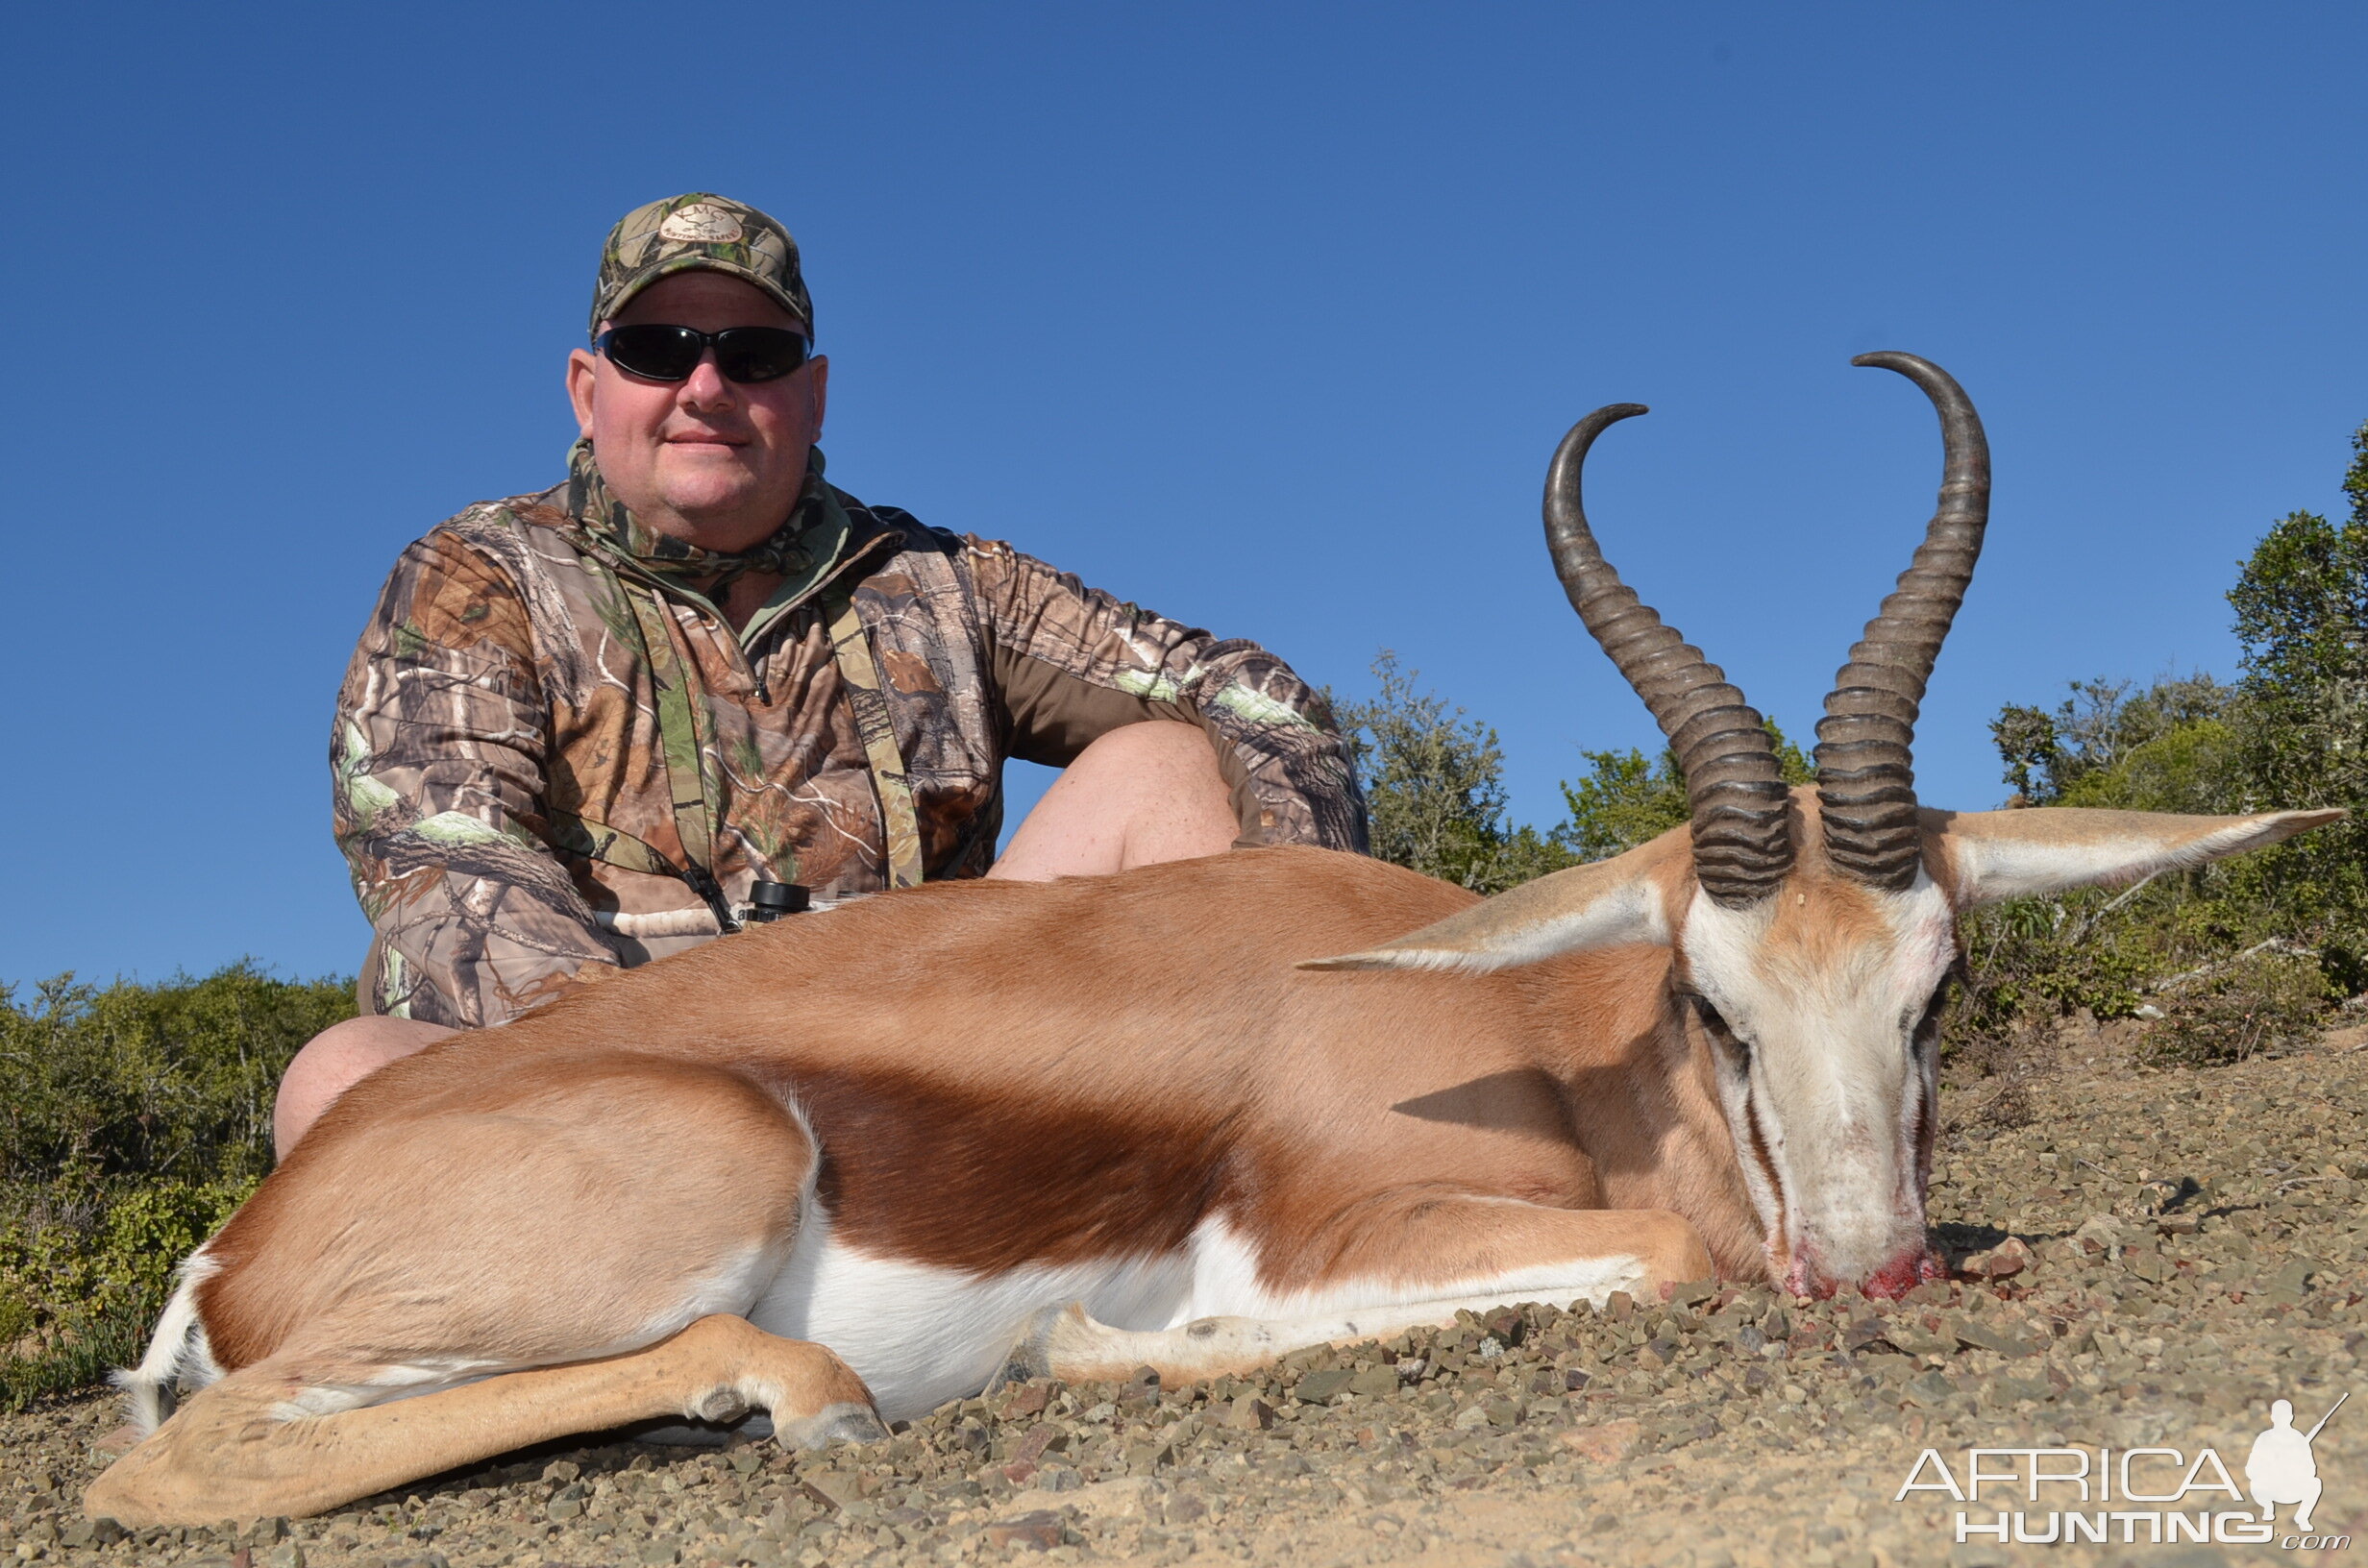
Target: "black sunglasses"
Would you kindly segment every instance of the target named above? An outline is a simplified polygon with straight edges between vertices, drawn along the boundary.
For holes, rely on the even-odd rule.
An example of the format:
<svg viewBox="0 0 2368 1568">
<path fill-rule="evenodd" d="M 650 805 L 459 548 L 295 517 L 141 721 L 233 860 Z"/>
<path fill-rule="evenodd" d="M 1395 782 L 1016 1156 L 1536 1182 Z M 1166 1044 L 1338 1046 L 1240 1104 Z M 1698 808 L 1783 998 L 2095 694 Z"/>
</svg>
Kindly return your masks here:
<svg viewBox="0 0 2368 1568">
<path fill-rule="evenodd" d="M 808 337 L 794 331 L 770 327 L 738 327 L 708 334 L 684 326 L 644 324 L 617 327 L 598 334 L 593 343 L 610 361 L 630 375 L 658 381 L 686 380 L 712 346 L 720 374 L 728 380 L 747 384 L 788 377 L 806 363 L 812 350 Z"/>
</svg>

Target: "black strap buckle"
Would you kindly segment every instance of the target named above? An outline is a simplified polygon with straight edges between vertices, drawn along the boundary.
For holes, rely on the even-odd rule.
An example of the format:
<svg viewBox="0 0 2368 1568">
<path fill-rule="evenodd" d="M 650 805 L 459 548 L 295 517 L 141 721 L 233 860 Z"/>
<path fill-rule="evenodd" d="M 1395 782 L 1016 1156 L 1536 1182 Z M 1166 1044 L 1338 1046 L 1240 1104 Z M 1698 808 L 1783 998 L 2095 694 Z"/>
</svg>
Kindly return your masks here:
<svg viewBox="0 0 2368 1568">
<path fill-rule="evenodd" d="M 758 880 L 752 884 L 749 907 L 742 918 L 745 924 L 770 923 L 785 916 L 806 912 L 811 908 L 810 889 L 803 885 Z"/>
</svg>

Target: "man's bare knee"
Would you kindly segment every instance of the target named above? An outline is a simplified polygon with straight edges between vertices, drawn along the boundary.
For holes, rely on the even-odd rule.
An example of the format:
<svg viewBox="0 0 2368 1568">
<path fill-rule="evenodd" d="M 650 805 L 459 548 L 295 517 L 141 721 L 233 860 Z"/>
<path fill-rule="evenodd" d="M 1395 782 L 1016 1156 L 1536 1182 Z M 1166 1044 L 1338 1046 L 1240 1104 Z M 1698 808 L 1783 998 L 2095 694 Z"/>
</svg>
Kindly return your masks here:
<svg viewBox="0 0 2368 1568">
<path fill-rule="evenodd" d="M 988 874 L 1010 879 L 1048 879 L 1055 876 L 1104 873 L 1153 863 L 1222 853 L 1239 834 L 1228 790 L 1205 731 L 1181 722 L 1156 721 L 1123 726 L 1101 735 L 1072 762 L 1014 835 L 1004 857 Z"/>
<path fill-rule="evenodd" d="M 389 1062 L 413 1053 L 455 1032 L 449 1027 L 415 1020 L 367 1016 L 342 1021 L 319 1033 L 299 1051 L 281 1081 L 274 1111 L 274 1140 L 276 1157 L 284 1159 L 311 1124 L 346 1090 Z"/>
</svg>

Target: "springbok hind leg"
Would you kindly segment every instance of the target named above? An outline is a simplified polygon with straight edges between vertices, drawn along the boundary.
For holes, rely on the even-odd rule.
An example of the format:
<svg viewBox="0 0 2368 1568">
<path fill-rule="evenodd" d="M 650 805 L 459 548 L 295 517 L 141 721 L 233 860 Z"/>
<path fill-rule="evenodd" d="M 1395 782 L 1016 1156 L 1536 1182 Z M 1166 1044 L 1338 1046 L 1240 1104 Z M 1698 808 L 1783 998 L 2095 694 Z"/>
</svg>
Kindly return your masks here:
<svg viewBox="0 0 2368 1568">
<path fill-rule="evenodd" d="M 1264 1281 L 1209 1292 L 1234 1311 L 1161 1331 L 1127 1331 L 1098 1323 L 1077 1304 L 1038 1313 L 1008 1357 L 997 1383 L 1048 1375 L 1074 1382 L 1118 1380 L 1147 1364 L 1172 1384 L 1246 1371 L 1306 1347 L 1390 1337 L 1410 1328 L 1451 1323 L 1458 1312 L 1535 1301 L 1565 1307 L 1582 1298 L 1599 1306 L 1615 1289 L 1648 1294 L 1662 1283 L 1710 1278 L 1713 1262 L 1691 1226 L 1675 1214 L 1654 1211 L 1574 1211 L 1496 1198 L 1443 1198 L 1424 1193 L 1368 1204 L 1304 1250 L 1334 1261 L 1325 1279 Z"/>
<path fill-rule="evenodd" d="M 713 1314 L 645 1349 L 606 1359 L 516 1372 L 416 1398 L 322 1415 L 297 1414 L 289 1401 L 308 1386 L 367 1380 L 371 1368 L 297 1367 L 267 1359 L 195 1394 L 163 1427 L 104 1473 L 85 1495 L 86 1511 L 134 1527 L 317 1513 L 400 1484 L 552 1438 L 667 1416 L 730 1421 L 752 1406 L 772 1411 L 778 1440 L 799 1447 L 884 1435 L 863 1383 L 836 1355 L 821 1345 L 773 1336 L 735 1317 Z"/>
</svg>

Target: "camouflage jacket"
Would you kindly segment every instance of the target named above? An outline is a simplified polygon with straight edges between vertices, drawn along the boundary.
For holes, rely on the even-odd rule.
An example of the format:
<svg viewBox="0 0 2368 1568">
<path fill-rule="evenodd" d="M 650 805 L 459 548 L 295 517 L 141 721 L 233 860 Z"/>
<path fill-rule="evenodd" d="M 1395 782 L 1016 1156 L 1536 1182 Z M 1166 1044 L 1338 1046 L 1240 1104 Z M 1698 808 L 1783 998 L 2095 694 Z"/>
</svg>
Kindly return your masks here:
<svg viewBox="0 0 2368 1568">
<path fill-rule="evenodd" d="M 618 537 L 644 540 L 580 448 L 570 486 L 469 507 L 402 553 L 357 649 L 340 694 L 332 748 L 335 833 L 375 936 L 358 986 L 365 1011 L 461 1026 L 494 1025 L 568 989 L 587 966 L 632 966 L 714 937 L 757 879 L 808 885 L 821 904 L 887 887 L 891 849 L 862 713 L 891 730 L 918 829 L 920 872 L 931 880 L 982 875 L 996 853 L 1006 756 L 1063 767 L 1102 732 L 1149 718 L 1192 721 L 1209 733 L 1243 827 L 1238 844 L 1300 843 L 1364 849 L 1365 819 L 1346 750 L 1320 696 L 1256 644 L 1217 640 L 1094 590 L 1006 546 L 926 527 L 902 511 L 861 503 L 810 475 L 781 585 L 737 633 L 702 595 L 642 571 Z M 851 689 L 829 631 L 860 623 L 878 694 Z"/>
</svg>

